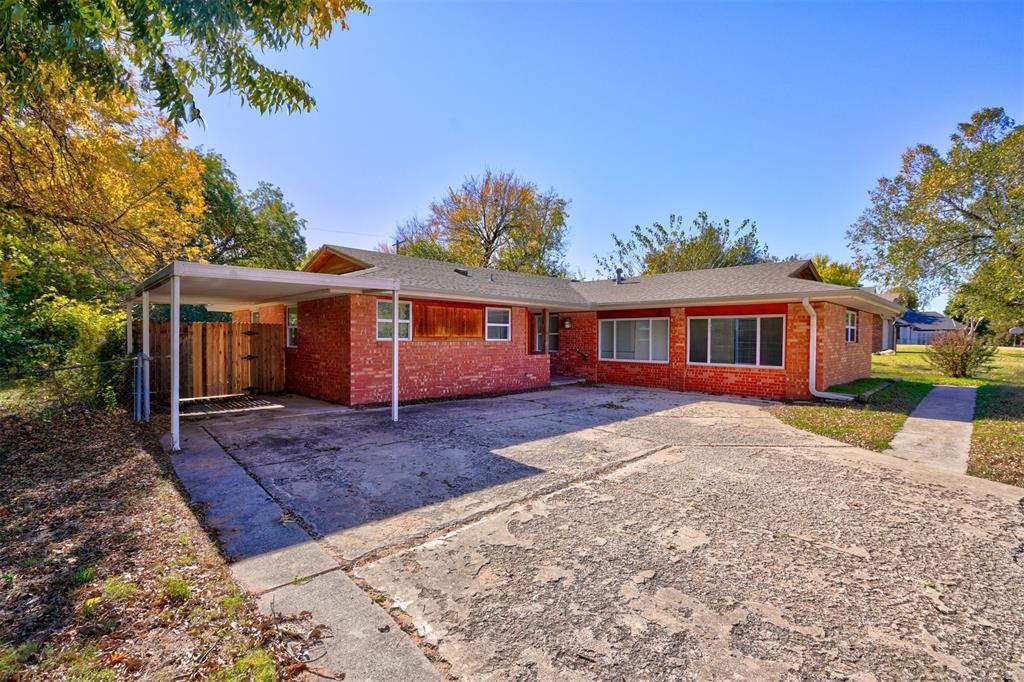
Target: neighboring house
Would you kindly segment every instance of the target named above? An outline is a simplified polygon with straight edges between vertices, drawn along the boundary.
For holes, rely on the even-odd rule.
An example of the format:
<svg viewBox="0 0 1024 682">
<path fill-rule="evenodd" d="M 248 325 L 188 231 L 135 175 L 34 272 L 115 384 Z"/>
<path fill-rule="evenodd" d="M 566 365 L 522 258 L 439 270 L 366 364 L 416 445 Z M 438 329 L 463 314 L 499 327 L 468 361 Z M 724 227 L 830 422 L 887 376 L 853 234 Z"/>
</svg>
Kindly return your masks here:
<svg viewBox="0 0 1024 682">
<path fill-rule="evenodd" d="M 931 311 L 920 311 L 906 310 L 895 322 L 897 343 L 906 344 L 916 344 L 925 345 L 929 344 L 935 335 L 958 329 L 961 325 L 955 320 L 937 312 Z"/>
<path fill-rule="evenodd" d="M 553 374 L 597 382 L 780 399 L 809 399 L 811 376 L 817 390 L 870 375 L 871 353 L 884 329 L 881 320 L 897 316 L 903 308 L 867 290 L 823 283 L 810 261 L 800 260 L 603 281 L 581 282 L 414 258 L 338 246 L 325 246 L 309 261 L 306 272 L 339 275 L 339 291 L 358 289 L 361 277 L 377 282 L 389 279 L 400 282 L 400 309 L 394 314 L 390 293 L 369 286 L 360 293 L 320 293 L 314 298 L 232 310 L 235 321 L 247 321 L 256 312 L 260 322 L 287 325 L 286 380 L 288 391 L 350 405 L 385 403 L 391 398 L 391 335 L 397 324 L 400 340 L 399 398 L 404 401 L 524 390 L 547 386 Z M 816 318 L 812 356 L 810 314 Z"/>
</svg>

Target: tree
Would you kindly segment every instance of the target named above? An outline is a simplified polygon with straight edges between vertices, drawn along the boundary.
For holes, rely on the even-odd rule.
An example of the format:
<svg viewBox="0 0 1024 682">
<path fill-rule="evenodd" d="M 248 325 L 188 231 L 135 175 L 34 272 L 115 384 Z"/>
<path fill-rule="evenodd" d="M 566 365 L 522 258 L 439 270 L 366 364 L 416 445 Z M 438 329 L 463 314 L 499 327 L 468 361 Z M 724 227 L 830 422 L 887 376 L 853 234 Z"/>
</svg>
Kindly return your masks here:
<svg viewBox="0 0 1024 682">
<path fill-rule="evenodd" d="M 859 285 L 863 268 L 856 265 L 832 260 L 825 254 L 816 254 L 812 259 L 813 264 L 824 282 L 834 284 L 851 287 L 855 287 Z"/>
<path fill-rule="evenodd" d="M 999 278 L 984 273 L 975 281 L 974 277 L 982 267 L 993 272 L 1019 273 L 1024 266 L 1024 128 L 1018 126 L 999 107 L 979 110 L 951 136 L 951 146 L 945 154 L 928 145 L 918 145 L 904 153 L 900 172 L 892 178 L 882 178 L 870 193 L 871 205 L 848 231 L 849 242 L 865 272 L 888 285 L 898 285 L 912 289 L 927 297 L 974 280 L 975 286 L 986 287 L 988 295 L 1007 302 L 1020 298 L 1024 291 L 1000 291 Z"/>
<path fill-rule="evenodd" d="M 567 235 L 568 201 L 551 189 L 541 192 L 535 184 L 519 178 L 512 172 L 495 173 L 488 169 L 481 178 L 469 177 L 459 188 L 450 188 L 444 198 L 431 204 L 427 220 L 413 219 L 397 228 L 395 239 L 400 254 L 457 262 L 476 267 L 487 267 L 564 277 L 566 271 L 565 254 Z M 381 250 L 393 250 L 389 245 L 381 244 Z"/>
<path fill-rule="evenodd" d="M 670 215 L 667 227 L 657 221 L 649 227 L 634 226 L 627 240 L 612 234 L 616 249 L 606 257 L 595 256 L 598 274 L 613 277 L 616 269 L 620 267 L 625 275 L 630 276 L 751 264 L 772 260 L 765 245 L 757 239 L 755 223 L 745 218 L 734 233 L 728 218 L 718 222 L 709 220 L 707 213 L 701 211 L 688 230 L 681 216 Z"/>
<path fill-rule="evenodd" d="M 230 91 L 261 112 L 308 110 L 315 105 L 306 83 L 285 71 L 272 69 L 257 61 L 257 52 L 279 51 L 292 46 L 316 46 L 336 28 L 347 29 L 347 13 L 370 11 L 362 0 L 223 0 L 216 2 L 186 2 L 159 0 L 143 3 L 127 1 L 68 0 L 64 2 L 8 2 L 0 11 L 0 97 L 20 107 L 28 105 L 45 87 L 45 72 L 55 69 L 66 71 L 73 87 L 84 86 L 95 99 L 102 100 L 113 94 L 130 97 L 137 87 L 155 99 L 156 105 L 177 123 L 199 118 L 192 90 L 204 86 L 210 91 Z"/>
<path fill-rule="evenodd" d="M 1013 267 L 1011 259 L 1003 259 L 980 265 L 969 280 L 957 288 L 947 304 L 946 314 L 962 322 L 972 318 L 984 318 L 980 332 L 994 334 L 1003 341 L 1008 341 L 1010 328 L 1024 325 L 1024 270 Z"/>
<path fill-rule="evenodd" d="M 31 98 L 20 108 L 8 100 L 0 101 L 0 217 L 5 235 L 42 253 L 51 245 L 63 247 L 62 257 L 72 258 L 110 286 L 133 281 L 174 258 L 198 258 L 200 253 L 188 244 L 197 233 L 204 208 L 201 177 L 202 167 L 198 154 L 184 146 L 184 135 L 148 107 L 132 103 L 129 97 L 114 94 L 102 102 L 95 102 L 60 73 L 50 73 L 50 91 Z"/>
<path fill-rule="evenodd" d="M 206 210 L 202 220 L 201 232 L 193 244 L 203 250 L 209 262 L 254 267 L 285 269 L 295 269 L 305 256 L 306 244 L 302 231 L 306 223 L 285 199 L 282 190 L 271 184 L 262 181 L 254 191 L 247 193 L 240 188 L 235 175 L 221 156 L 211 151 L 201 155 L 204 166 L 202 177 Z"/>
</svg>

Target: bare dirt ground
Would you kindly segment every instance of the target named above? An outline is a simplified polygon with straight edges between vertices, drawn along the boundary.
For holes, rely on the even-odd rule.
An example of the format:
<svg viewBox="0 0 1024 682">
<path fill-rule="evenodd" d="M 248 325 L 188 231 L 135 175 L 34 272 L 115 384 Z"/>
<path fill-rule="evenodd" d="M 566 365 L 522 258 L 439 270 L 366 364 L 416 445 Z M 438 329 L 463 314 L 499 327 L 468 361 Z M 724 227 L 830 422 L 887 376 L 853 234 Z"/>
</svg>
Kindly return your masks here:
<svg viewBox="0 0 1024 682">
<path fill-rule="evenodd" d="M 1024 490 L 914 465 L 791 428 L 774 419 L 760 403 L 639 389 L 572 387 L 549 392 L 406 408 L 397 426 L 380 411 L 279 418 L 241 416 L 204 422 L 205 428 L 354 576 L 385 603 L 399 620 L 408 619 L 446 663 L 449 676 L 465 679 L 795 679 L 1024 679 Z"/>
</svg>

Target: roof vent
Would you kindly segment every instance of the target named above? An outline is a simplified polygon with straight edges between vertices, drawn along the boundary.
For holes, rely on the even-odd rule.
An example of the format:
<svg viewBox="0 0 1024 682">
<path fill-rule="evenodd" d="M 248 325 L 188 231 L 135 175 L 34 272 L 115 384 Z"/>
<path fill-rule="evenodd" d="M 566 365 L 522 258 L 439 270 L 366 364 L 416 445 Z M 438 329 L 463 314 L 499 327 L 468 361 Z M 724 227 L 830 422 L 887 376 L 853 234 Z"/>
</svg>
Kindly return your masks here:
<svg viewBox="0 0 1024 682">
<path fill-rule="evenodd" d="M 493 283 L 494 282 L 496 282 L 496 278 L 494 273 L 490 273 L 489 276 L 489 281 Z"/>
<path fill-rule="evenodd" d="M 462 268 L 456 268 L 455 267 L 454 272 L 463 276 L 468 277 L 469 273 L 468 269 Z"/>
<path fill-rule="evenodd" d="M 615 280 L 616 284 L 623 284 L 624 280 L 623 270 L 620 266 L 620 268 L 616 268 L 615 273 Z"/>
</svg>

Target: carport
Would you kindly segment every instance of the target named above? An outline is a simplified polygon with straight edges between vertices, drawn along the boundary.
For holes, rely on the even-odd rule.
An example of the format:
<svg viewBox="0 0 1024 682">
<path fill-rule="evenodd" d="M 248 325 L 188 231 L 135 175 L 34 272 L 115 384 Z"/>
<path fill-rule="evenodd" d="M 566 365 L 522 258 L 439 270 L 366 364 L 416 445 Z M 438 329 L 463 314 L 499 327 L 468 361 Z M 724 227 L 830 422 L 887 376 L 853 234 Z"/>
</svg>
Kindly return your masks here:
<svg viewBox="0 0 1024 682">
<path fill-rule="evenodd" d="M 394 306 L 398 305 L 399 281 L 391 279 L 290 271 L 174 261 L 133 288 L 127 303 L 127 345 L 129 354 L 134 352 L 132 308 L 135 303 L 141 303 L 141 351 L 147 358 L 150 353 L 150 306 L 154 303 L 170 304 L 170 398 L 171 448 L 176 451 L 180 449 L 180 304 L 203 304 L 214 310 L 229 310 L 248 306 L 287 304 L 354 293 L 391 294 Z M 398 421 L 399 345 L 397 335 L 393 335 L 392 358 L 392 420 Z M 143 383 L 147 413 L 149 396 L 149 363 L 143 363 Z"/>
</svg>

